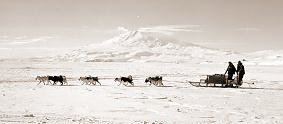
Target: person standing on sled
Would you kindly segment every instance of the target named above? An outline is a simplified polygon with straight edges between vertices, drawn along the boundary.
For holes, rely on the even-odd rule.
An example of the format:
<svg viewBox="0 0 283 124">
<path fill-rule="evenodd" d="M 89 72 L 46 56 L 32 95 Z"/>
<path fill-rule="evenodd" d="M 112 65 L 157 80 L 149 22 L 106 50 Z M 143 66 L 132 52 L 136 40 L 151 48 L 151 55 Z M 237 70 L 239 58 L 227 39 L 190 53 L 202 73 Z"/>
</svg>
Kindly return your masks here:
<svg viewBox="0 0 283 124">
<path fill-rule="evenodd" d="M 236 70 L 238 77 L 238 82 L 237 83 L 241 85 L 242 84 L 242 80 L 245 73 L 245 70 L 243 65 L 240 60 L 239 62 L 238 60 L 237 68 L 237 72 Z"/>
<path fill-rule="evenodd" d="M 232 62 L 228 62 L 229 64 L 226 70 L 224 75 L 226 75 L 227 71 L 228 73 L 228 78 L 226 82 L 226 86 L 228 86 L 228 81 L 233 80 L 233 78 L 232 80 L 234 73 L 235 75 L 236 69 Z"/>
</svg>

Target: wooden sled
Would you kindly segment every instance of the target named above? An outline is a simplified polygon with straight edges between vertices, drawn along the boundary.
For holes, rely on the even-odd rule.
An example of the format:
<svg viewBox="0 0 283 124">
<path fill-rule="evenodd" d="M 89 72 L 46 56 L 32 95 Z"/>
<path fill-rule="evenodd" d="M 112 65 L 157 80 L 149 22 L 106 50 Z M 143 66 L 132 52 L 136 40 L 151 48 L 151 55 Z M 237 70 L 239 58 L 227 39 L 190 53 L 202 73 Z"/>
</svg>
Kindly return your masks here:
<svg viewBox="0 0 283 124">
<path fill-rule="evenodd" d="M 205 79 L 200 79 L 200 81 L 198 82 L 193 82 L 189 81 L 189 82 L 192 86 L 199 87 L 226 87 L 237 88 L 242 85 L 242 82 L 238 82 L 238 76 L 236 76 L 233 80 L 229 80 L 226 78 L 228 77 L 223 74 L 216 74 L 212 75 L 207 75 L 207 78 Z"/>
</svg>

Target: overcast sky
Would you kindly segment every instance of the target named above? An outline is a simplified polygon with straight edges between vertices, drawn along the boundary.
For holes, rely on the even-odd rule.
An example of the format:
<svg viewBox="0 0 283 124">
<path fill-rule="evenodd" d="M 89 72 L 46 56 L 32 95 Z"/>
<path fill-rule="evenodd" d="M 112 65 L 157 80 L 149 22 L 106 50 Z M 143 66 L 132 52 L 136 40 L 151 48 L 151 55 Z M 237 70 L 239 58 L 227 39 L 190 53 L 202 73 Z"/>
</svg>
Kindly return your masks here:
<svg viewBox="0 0 283 124">
<path fill-rule="evenodd" d="M 0 0 L 0 39 L 3 47 L 12 47 L 2 42 L 16 42 L 15 39 L 35 40 L 42 37 L 46 43 L 30 45 L 34 47 L 58 44 L 65 47 L 72 47 L 93 42 L 99 42 L 111 38 L 118 33 L 114 31 L 119 27 L 124 27 L 132 30 L 145 27 L 163 26 L 172 25 L 198 25 L 197 29 L 202 32 L 175 32 L 176 38 L 183 41 L 192 42 L 212 47 L 244 51 L 270 49 L 283 49 L 283 37 L 282 33 L 283 25 L 283 3 L 279 0 Z M 27 47 L 22 44 L 17 47 Z"/>
</svg>

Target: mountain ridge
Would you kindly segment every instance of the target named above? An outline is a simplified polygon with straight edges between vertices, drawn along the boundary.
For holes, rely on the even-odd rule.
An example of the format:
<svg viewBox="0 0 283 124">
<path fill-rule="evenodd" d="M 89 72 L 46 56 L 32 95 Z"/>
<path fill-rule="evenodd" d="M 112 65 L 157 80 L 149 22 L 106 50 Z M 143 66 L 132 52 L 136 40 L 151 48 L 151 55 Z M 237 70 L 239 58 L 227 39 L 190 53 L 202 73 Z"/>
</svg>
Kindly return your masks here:
<svg viewBox="0 0 283 124">
<path fill-rule="evenodd" d="M 126 31 L 118 36 L 105 41 L 101 43 L 90 44 L 79 49 L 74 50 L 71 52 L 59 57 L 60 60 L 75 61 L 100 62 L 131 62 L 135 61 L 150 62 L 180 62 L 201 61 L 201 59 L 206 62 L 213 61 L 221 59 L 225 59 L 223 57 L 218 55 L 224 55 L 228 54 L 234 56 L 234 52 L 227 52 L 208 48 L 204 47 L 188 42 L 184 42 L 177 40 L 171 36 L 156 32 L 147 32 L 136 30 L 132 31 Z"/>
</svg>

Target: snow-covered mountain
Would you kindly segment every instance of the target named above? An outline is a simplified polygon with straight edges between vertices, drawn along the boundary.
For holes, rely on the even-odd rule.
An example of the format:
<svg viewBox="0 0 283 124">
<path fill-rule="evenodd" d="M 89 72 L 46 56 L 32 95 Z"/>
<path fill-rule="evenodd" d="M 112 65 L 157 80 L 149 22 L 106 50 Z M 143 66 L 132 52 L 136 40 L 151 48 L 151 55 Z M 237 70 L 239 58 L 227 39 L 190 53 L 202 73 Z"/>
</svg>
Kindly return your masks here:
<svg viewBox="0 0 283 124">
<path fill-rule="evenodd" d="M 12 44 L 17 43 L 30 43 L 28 48 L 17 48 L 17 52 L 13 49 L 0 49 L 3 54 L 0 58 L 0 62 L 3 61 L 53 61 L 95 62 L 155 62 L 178 63 L 224 63 L 231 61 L 235 63 L 239 60 L 245 60 L 244 64 L 255 65 L 283 65 L 283 50 L 268 50 L 252 52 L 240 53 L 229 51 L 225 51 L 217 49 L 213 49 L 194 44 L 187 41 L 179 41 L 176 37 L 175 32 L 181 31 L 198 32 L 202 32 L 198 29 L 198 25 L 176 26 L 159 26 L 147 28 L 142 28 L 135 30 L 130 30 L 120 27 L 118 29 L 121 33 L 117 36 L 105 41 L 99 43 L 95 43 L 69 50 L 63 50 L 59 49 L 31 47 L 32 45 L 36 46 L 33 41 L 41 38 L 19 40 L 21 38 L 16 38 L 16 42 L 12 42 Z M 1 38 L 0 40 L 7 41 L 13 41 L 8 37 Z M 21 53 L 21 57 L 15 57 L 20 51 L 25 51 Z"/>
<path fill-rule="evenodd" d="M 245 54 L 246 57 L 248 61 L 246 61 L 250 64 L 263 65 L 283 65 L 283 50 L 262 50 L 264 51 L 259 51 Z"/>
<path fill-rule="evenodd" d="M 88 45 L 72 51 L 62 56 L 57 57 L 63 61 L 76 61 L 99 62 L 131 62 L 135 61 L 144 62 L 174 62 L 178 63 L 187 62 L 208 63 L 215 62 L 225 62 L 236 59 L 236 60 L 241 59 L 241 55 L 230 52 L 211 49 L 196 45 L 188 42 L 183 42 L 175 39 L 171 35 L 167 35 L 159 32 L 154 32 L 146 30 L 136 30 L 132 31 L 125 31 L 118 36 L 108 40 L 101 43 L 90 44 Z"/>
</svg>

